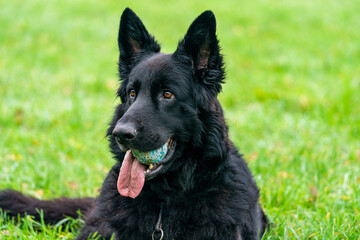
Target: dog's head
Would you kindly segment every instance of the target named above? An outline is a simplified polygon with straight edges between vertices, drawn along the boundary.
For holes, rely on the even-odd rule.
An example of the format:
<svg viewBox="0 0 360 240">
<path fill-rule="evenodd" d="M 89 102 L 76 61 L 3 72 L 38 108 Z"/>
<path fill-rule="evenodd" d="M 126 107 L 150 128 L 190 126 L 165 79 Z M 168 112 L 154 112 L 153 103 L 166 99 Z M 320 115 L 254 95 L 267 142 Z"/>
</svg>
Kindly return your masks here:
<svg viewBox="0 0 360 240">
<path fill-rule="evenodd" d="M 219 105 L 216 99 L 217 95 L 221 90 L 221 84 L 224 78 L 223 62 L 216 35 L 216 22 L 212 11 L 203 12 L 190 26 L 183 40 L 179 42 L 177 49 L 173 54 L 160 53 L 160 46 L 148 32 L 142 22 L 131 9 L 125 9 L 121 18 L 118 39 L 120 53 L 119 66 L 119 72 L 122 81 L 118 93 L 122 103 L 118 107 L 108 132 L 112 150 L 122 163 L 118 185 L 119 192 L 125 196 L 136 197 L 140 192 L 145 179 L 150 179 L 162 173 L 187 150 L 193 149 L 197 145 L 201 145 L 204 138 L 206 112 L 219 111 Z M 157 149 L 165 149 L 161 160 L 155 164 L 149 166 L 139 163 L 133 156 L 134 151 L 146 154 L 158 151 Z M 129 185 L 142 185 L 131 190 Z"/>
</svg>

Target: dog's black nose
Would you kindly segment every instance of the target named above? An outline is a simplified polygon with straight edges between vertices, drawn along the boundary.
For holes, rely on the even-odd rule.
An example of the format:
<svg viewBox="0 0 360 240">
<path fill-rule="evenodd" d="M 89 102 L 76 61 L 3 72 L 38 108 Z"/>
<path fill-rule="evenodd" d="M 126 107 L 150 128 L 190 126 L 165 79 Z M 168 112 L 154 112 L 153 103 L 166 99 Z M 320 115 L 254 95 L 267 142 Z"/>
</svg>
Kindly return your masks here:
<svg viewBox="0 0 360 240">
<path fill-rule="evenodd" d="M 117 140 L 118 141 L 123 144 L 132 140 L 135 139 L 135 138 L 137 134 L 137 129 L 131 125 L 129 124 L 120 124 L 116 125 L 113 131 L 113 135 Z"/>
</svg>

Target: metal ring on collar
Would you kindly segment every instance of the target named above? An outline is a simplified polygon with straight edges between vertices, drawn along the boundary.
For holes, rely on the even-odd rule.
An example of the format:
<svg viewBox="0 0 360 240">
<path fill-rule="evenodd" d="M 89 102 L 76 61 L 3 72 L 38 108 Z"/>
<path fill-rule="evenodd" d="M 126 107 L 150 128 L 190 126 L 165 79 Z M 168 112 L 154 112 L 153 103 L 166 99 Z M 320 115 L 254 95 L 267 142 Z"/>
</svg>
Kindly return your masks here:
<svg viewBox="0 0 360 240">
<path fill-rule="evenodd" d="M 155 240 L 154 236 L 155 232 L 160 231 L 161 235 L 159 239 L 160 240 L 162 240 L 164 235 L 164 233 L 162 229 L 160 228 L 158 229 L 154 231 L 153 230 L 152 236 L 152 240 Z"/>
</svg>

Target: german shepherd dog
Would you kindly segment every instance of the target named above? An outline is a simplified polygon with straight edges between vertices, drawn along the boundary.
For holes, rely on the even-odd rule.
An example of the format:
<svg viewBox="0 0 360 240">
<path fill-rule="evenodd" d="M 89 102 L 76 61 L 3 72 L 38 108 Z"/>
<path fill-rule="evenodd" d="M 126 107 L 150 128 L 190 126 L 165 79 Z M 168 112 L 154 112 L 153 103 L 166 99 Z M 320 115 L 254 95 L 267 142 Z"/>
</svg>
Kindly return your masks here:
<svg viewBox="0 0 360 240">
<path fill-rule="evenodd" d="M 117 161 L 105 179 L 98 198 L 39 200 L 22 194 L 13 190 L 0 191 L 0 208 L 8 212 L 9 216 L 29 214 L 39 220 L 40 216 L 37 209 L 41 209 L 46 223 L 56 223 L 66 216 L 77 217 L 78 209 L 82 212 L 85 223 L 77 239 L 86 239 L 96 233 L 105 239 L 136 240 L 142 239 L 199 240 L 229 240 L 260 239 L 268 226 L 268 221 L 259 204 L 259 191 L 246 163 L 228 137 L 228 130 L 217 95 L 221 90 L 225 75 L 222 57 L 216 33 L 216 22 L 214 14 L 210 11 L 205 11 L 193 22 L 173 54 L 160 53 L 160 46 L 148 32 L 140 19 L 131 9 L 127 8 L 122 15 L 119 28 L 118 43 L 120 54 L 118 67 L 122 82 L 117 92 L 122 102 L 117 107 L 107 132 L 110 148 Z M 164 148 L 162 161 L 150 165 L 141 163 L 133 152 L 148 153 L 160 148 Z"/>
</svg>

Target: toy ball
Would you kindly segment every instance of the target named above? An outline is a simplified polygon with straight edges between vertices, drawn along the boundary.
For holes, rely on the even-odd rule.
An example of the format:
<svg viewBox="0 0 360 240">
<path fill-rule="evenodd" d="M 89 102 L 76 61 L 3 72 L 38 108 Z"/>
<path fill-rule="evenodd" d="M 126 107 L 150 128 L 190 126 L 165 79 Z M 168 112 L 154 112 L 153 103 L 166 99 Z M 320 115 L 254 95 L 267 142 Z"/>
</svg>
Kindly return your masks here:
<svg viewBox="0 0 360 240">
<path fill-rule="evenodd" d="M 168 143 L 165 143 L 163 146 L 157 149 L 150 151 L 146 152 L 142 152 L 137 150 L 131 149 L 133 155 L 139 162 L 143 164 L 148 165 L 160 162 L 166 155 L 168 150 Z"/>
</svg>

